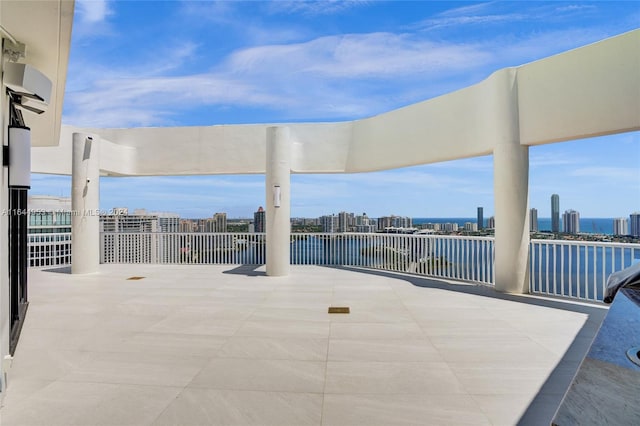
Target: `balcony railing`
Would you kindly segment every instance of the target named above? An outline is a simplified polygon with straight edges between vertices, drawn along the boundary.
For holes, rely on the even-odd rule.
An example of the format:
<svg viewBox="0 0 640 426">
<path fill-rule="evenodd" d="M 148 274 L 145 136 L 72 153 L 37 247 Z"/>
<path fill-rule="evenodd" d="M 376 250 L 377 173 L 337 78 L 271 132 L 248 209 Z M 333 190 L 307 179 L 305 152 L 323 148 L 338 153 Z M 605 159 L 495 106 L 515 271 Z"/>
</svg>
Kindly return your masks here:
<svg viewBox="0 0 640 426">
<path fill-rule="evenodd" d="M 291 235 L 290 263 L 300 265 L 332 265 L 355 266 L 403 272 L 489 284 L 493 284 L 493 239 L 484 237 L 437 236 L 413 235 L 345 233 L 335 234 L 302 233 Z M 257 233 L 101 233 L 101 263 L 200 264 L 264 264 L 266 260 L 266 235 Z"/>
<path fill-rule="evenodd" d="M 266 260 L 265 249 L 265 234 L 261 233 L 108 233 L 104 232 L 100 234 L 101 251 L 100 258 L 100 263 L 139 263 L 162 264 L 264 264 Z"/>
<path fill-rule="evenodd" d="M 612 273 L 626 268 L 636 262 L 640 261 L 640 244 L 555 240 L 532 240 L 530 251 L 530 292 L 535 293 L 568 297 L 593 301 L 602 301 L 607 278 Z"/>
<path fill-rule="evenodd" d="M 494 281 L 494 239 L 490 237 L 347 233 L 330 234 L 316 233 L 291 234 L 290 259 L 294 265 L 336 265 L 362 267 L 493 285 Z M 198 264 L 259 265 L 266 263 L 266 236 L 262 233 L 100 233 L 100 263 Z M 532 240 L 530 255 L 530 289 L 531 293 L 568 297 L 584 300 L 601 301 L 607 277 L 612 273 L 623 269 L 640 260 L 640 244 L 632 244 L 555 240 Z M 49 266 L 71 264 L 71 233 L 61 234 L 29 234 L 30 266 Z"/>
<path fill-rule="evenodd" d="M 493 238 L 474 237 L 357 233 L 341 233 L 339 234 L 292 234 L 291 257 L 291 264 L 320 265 L 336 265 L 366 267 L 385 270 L 411 273 L 429 276 L 489 284 L 493 284 Z"/>
</svg>

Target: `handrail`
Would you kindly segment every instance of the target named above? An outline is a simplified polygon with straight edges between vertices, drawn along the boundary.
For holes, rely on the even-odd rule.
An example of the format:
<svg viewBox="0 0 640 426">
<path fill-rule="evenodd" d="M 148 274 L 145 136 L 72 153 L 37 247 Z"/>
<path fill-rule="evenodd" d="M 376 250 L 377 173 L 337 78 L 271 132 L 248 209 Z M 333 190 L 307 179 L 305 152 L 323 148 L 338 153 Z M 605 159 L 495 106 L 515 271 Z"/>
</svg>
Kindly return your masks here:
<svg viewBox="0 0 640 426">
<path fill-rule="evenodd" d="M 475 236 L 418 234 L 350 233 L 291 233 L 290 262 L 296 265 L 343 265 L 383 270 L 490 285 L 494 284 L 494 238 L 490 236 Z M 588 241 L 532 239 L 530 243 L 530 293 L 566 297 L 591 301 L 601 301 L 607 277 L 613 272 L 623 269 L 640 260 L 640 244 Z M 101 232 L 100 237 L 100 262 L 105 263 L 197 264 L 264 264 L 266 260 L 266 233 L 207 233 L 191 232 L 121 233 Z M 71 234 L 67 233 L 29 234 L 30 266 L 62 265 L 71 263 Z"/>
</svg>

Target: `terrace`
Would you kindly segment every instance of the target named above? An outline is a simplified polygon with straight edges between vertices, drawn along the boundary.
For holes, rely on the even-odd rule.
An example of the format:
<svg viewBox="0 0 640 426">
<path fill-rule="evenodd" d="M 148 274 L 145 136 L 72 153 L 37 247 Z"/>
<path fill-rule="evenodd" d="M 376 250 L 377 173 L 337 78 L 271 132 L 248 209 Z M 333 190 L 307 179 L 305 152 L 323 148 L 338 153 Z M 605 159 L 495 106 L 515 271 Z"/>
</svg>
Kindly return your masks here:
<svg viewBox="0 0 640 426">
<path fill-rule="evenodd" d="M 49 100 L 49 112 L 28 117 L 29 132 L 14 111 L 18 99 L 0 98 L 0 110 L 14 125 L 2 134 L 3 146 L 13 137 L 9 152 L 18 157 L 0 177 L 0 207 L 24 210 L 28 184 L 10 176 L 49 173 L 72 176 L 72 234 L 30 242 L 35 264 L 70 263 L 70 267 L 30 269 L 27 292 L 28 237 L 23 219 L 0 217 L 1 251 L 10 255 L 9 264 L 0 265 L 1 424 L 461 424 L 540 424 L 550 421 L 607 311 L 598 301 L 605 276 L 637 259 L 637 246 L 529 241 L 528 191 L 529 146 L 640 130 L 638 30 L 519 67 L 499 70 L 480 83 L 441 97 L 352 122 L 122 129 L 98 129 L 60 125 L 74 2 L 46 1 L 33 8 L 32 2 L 2 2 L 0 15 L 5 46 L 2 63 L 5 87 Z M 300 254 L 290 236 L 290 174 L 295 173 L 361 173 L 493 154 L 496 239 L 417 238 L 397 236 L 361 241 L 374 254 L 367 259 L 340 257 L 342 244 L 331 245 L 340 260 Z M 243 174 L 265 174 L 266 229 L 263 259 L 249 261 L 195 247 L 220 248 L 217 236 L 100 235 L 98 219 L 100 176 Z M 22 44 L 29 46 L 25 64 L 13 64 Z M 330 306 L 350 306 L 350 314 L 327 314 Z M 183 239 L 190 239 L 191 256 L 182 257 Z M 30 85 L 29 75 L 52 84 Z M 175 144 L 180 143 L 181 155 L 176 159 Z"/>
<path fill-rule="evenodd" d="M 66 268 L 30 269 L 30 306 L 9 376 L 10 389 L 0 412 L 3 425 L 36 424 L 219 424 L 292 425 L 511 424 L 549 424 L 606 311 L 604 306 L 535 296 L 498 294 L 489 286 L 356 267 L 294 266 L 287 277 L 267 277 L 262 266 L 200 265 L 101 264 L 99 274 L 71 275 Z M 327 314 L 328 306 L 350 306 L 351 314 Z"/>
</svg>

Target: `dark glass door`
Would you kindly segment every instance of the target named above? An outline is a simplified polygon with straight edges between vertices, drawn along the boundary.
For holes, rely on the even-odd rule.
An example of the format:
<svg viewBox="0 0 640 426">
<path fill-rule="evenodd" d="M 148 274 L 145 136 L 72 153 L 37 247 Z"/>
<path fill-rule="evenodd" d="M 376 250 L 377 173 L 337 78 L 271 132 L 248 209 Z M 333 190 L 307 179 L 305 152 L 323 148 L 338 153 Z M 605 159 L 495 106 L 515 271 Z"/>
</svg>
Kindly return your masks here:
<svg viewBox="0 0 640 426">
<path fill-rule="evenodd" d="M 9 187 L 9 257 L 10 309 L 10 354 L 14 354 L 25 317 L 28 304 L 27 294 L 28 242 L 27 189 Z"/>
</svg>

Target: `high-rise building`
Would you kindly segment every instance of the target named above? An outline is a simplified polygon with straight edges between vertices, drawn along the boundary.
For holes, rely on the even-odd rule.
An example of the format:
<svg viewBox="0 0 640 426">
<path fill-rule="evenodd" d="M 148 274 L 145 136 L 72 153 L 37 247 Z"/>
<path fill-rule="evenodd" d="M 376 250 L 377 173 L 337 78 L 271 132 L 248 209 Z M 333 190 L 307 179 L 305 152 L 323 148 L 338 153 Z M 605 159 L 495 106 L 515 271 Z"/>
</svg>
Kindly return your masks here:
<svg viewBox="0 0 640 426">
<path fill-rule="evenodd" d="M 100 215 L 100 230 L 103 232 L 138 233 L 143 233 L 158 232 L 158 217 L 154 215 L 144 215 L 140 214 L 136 215 L 120 214 L 111 214 L 109 215 Z"/>
<path fill-rule="evenodd" d="M 554 193 L 551 197 L 551 231 L 555 233 L 560 232 L 560 214 L 559 195 Z"/>
<path fill-rule="evenodd" d="M 478 230 L 478 225 L 475 223 L 470 222 L 466 222 L 464 225 L 464 230 L 468 232 L 474 232 Z"/>
<path fill-rule="evenodd" d="M 574 210 L 567 210 L 563 215 L 563 232 L 569 234 L 576 234 L 580 232 L 580 216 L 578 212 Z"/>
<path fill-rule="evenodd" d="M 320 224 L 322 227 L 322 232 L 327 233 L 332 233 L 337 232 L 338 228 L 338 216 L 334 215 L 328 215 L 320 217 Z"/>
<path fill-rule="evenodd" d="M 538 232 L 539 229 L 538 224 L 538 213 L 536 208 L 531 208 L 530 211 L 530 232 Z"/>
<path fill-rule="evenodd" d="M 214 231 L 212 232 L 227 232 L 227 218 L 226 213 L 215 213 L 213 217 Z"/>
<path fill-rule="evenodd" d="M 71 199 L 63 197 L 43 196 L 37 195 L 28 197 L 28 204 L 29 208 L 28 213 L 28 234 L 57 233 L 71 233 Z"/>
<path fill-rule="evenodd" d="M 265 223 L 265 212 L 262 206 L 260 206 L 256 212 L 254 214 L 254 232 L 259 233 L 261 233 L 266 232 Z"/>
<path fill-rule="evenodd" d="M 363 213 L 362 216 L 355 216 L 355 231 L 361 233 L 372 233 L 376 232 L 376 228 L 375 221 L 367 216 L 366 213 Z"/>
<path fill-rule="evenodd" d="M 48 196 L 29 196 L 28 203 L 28 250 L 29 266 L 45 266 L 69 264 L 71 260 L 71 199 L 67 198 Z"/>
<path fill-rule="evenodd" d="M 484 228 L 483 209 L 483 207 L 478 207 L 477 210 L 477 229 L 480 230 Z"/>
<path fill-rule="evenodd" d="M 380 217 L 377 222 L 377 227 L 379 231 L 385 230 L 387 228 L 412 228 L 412 218 L 408 217 L 402 217 L 393 215 L 388 217 Z"/>
<path fill-rule="evenodd" d="M 440 225 L 440 230 L 446 232 L 457 232 L 459 227 L 457 223 L 443 223 L 441 224 Z"/>
<path fill-rule="evenodd" d="M 629 229 L 628 222 L 627 218 L 622 217 L 624 218 L 615 218 L 613 221 L 613 234 L 615 235 L 624 236 L 629 235 Z"/>
<path fill-rule="evenodd" d="M 491 229 L 495 229 L 495 218 L 496 217 L 492 216 L 488 218 L 487 223 L 487 228 Z"/>
<path fill-rule="evenodd" d="M 153 212 L 150 214 L 158 217 L 158 231 L 160 232 L 169 233 L 180 232 L 180 217 L 177 213 L 163 212 Z"/>
<path fill-rule="evenodd" d="M 152 262 L 157 251 L 157 245 L 158 241 L 154 233 L 158 233 L 158 217 L 154 215 L 144 214 L 139 214 L 147 212 L 139 209 L 135 215 L 123 214 L 129 211 L 121 208 L 112 211 L 119 214 L 100 215 L 99 219 L 100 223 L 100 231 L 107 233 L 104 237 L 104 257 L 102 261 L 109 263 L 145 263 Z M 129 240 L 116 235 L 107 235 L 109 233 L 128 233 L 143 234 Z"/>
<path fill-rule="evenodd" d="M 630 215 L 629 225 L 630 231 L 630 235 L 636 237 L 640 237 L 640 212 L 635 212 L 631 214 Z"/>
<path fill-rule="evenodd" d="M 338 232 L 351 232 L 355 224 L 355 217 L 353 213 L 348 213 L 343 211 L 338 214 Z"/>
</svg>

